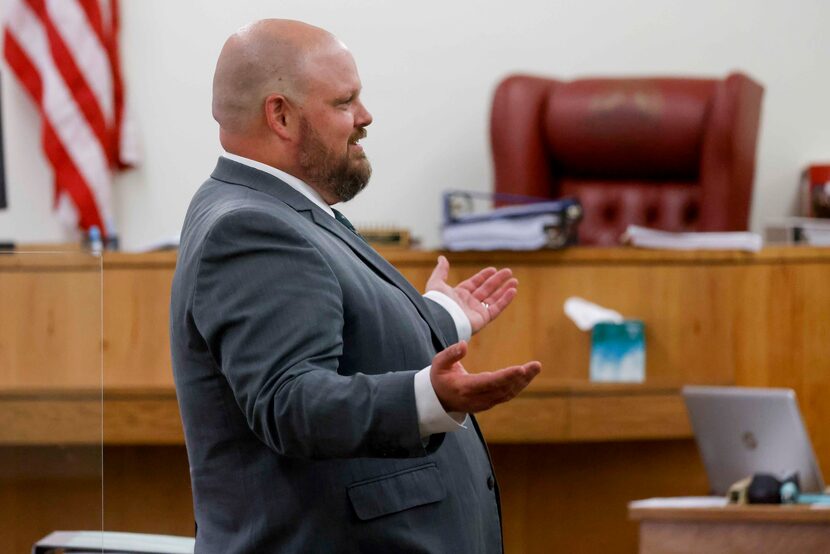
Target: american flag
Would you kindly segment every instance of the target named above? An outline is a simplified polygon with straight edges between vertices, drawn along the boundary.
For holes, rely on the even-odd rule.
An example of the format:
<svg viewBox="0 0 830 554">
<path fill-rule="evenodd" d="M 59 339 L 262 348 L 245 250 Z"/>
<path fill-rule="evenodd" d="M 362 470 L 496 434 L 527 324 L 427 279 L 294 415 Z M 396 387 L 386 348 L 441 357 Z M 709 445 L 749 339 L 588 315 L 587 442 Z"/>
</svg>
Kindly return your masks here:
<svg viewBox="0 0 830 554">
<path fill-rule="evenodd" d="M 4 55 L 7 63 L 37 106 L 42 119 L 42 145 L 47 159 L 53 168 L 55 184 L 55 208 L 62 220 L 83 230 L 97 226 L 105 236 L 115 236 L 111 196 L 111 184 L 114 171 L 135 164 L 137 157 L 131 126 L 125 114 L 124 91 L 119 67 L 118 40 L 119 22 L 117 0 L 11 0 L 7 8 L 4 35 Z"/>
</svg>

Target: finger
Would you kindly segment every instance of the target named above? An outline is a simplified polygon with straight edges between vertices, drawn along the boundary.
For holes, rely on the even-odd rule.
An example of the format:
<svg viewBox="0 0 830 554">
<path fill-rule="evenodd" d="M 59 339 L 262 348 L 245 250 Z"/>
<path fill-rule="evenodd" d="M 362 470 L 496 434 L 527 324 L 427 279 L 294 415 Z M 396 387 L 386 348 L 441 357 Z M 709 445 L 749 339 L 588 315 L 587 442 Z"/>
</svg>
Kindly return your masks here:
<svg viewBox="0 0 830 554">
<path fill-rule="evenodd" d="M 462 377 L 461 386 L 464 395 L 470 397 L 491 395 L 489 394 L 499 395 L 510 389 L 514 381 L 520 381 L 524 376 L 525 372 L 523 366 L 512 366 L 512 367 L 501 369 L 496 371 L 471 374 Z"/>
<path fill-rule="evenodd" d="M 491 304 L 491 305 L 497 303 L 502 296 L 510 289 L 518 289 L 518 279 L 514 278 L 510 278 L 501 285 L 498 289 L 482 300 L 484 302 Z"/>
<path fill-rule="evenodd" d="M 450 265 L 446 257 L 440 255 L 437 260 L 437 263 L 427 282 L 427 289 L 430 289 L 433 283 L 438 282 L 446 283 L 448 278 Z"/>
<path fill-rule="evenodd" d="M 525 389 L 539 373 L 541 369 L 541 364 L 538 362 L 530 362 L 521 366 L 521 376 L 515 379 L 510 382 L 510 391 L 514 397 L 515 396 Z"/>
<path fill-rule="evenodd" d="M 494 303 L 491 303 L 488 308 L 488 312 L 490 316 L 490 321 L 495 319 L 503 312 L 516 296 L 518 292 L 517 289 L 509 289 L 499 300 Z"/>
<path fill-rule="evenodd" d="M 541 365 L 537 362 L 531 362 L 522 366 L 523 373 L 520 378 L 514 379 L 509 382 L 509 386 L 504 390 L 499 391 L 500 394 L 493 399 L 490 407 L 500 403 L 510 401 L 523 391 L 541 370 Z"/>
<path fill-rule="evenodd" d="M 467 354 L 467 343 L 463 340 L 455 344 L 454 344 L 443 350 L 434 356 L 432 362 L 432 367 L 437 370 L 442 371 L 446 371 L 452 369 L 453 365 L 462 359 Z"/>
<path fill-rule="evenodd" d="M 469 278 L 459 283 L 458 287 L 466 290 L 471 293 L 479 287 L 489 278 L 497 272 L 496 268 L 492 267 L 488 267 L 481 270 L 477 273 Z"/>
<path fill-rule="evenodd" d="M 478 379 L 470 379 L 469 384 L 470 388 L 470 392 L 503 394 L 514 391 L 514 395 L 524 389 L 539 373 L 541 369 L 541 364 L 535 361 L 519 366 L 514 366 L 492 372 L 475 374 Z"/>
<path fill-rule="evenodd" d="M 541 371 L 541 363 L 533 361 L 523 365 L 522 367 L 524 371 L 523 379 L 514 382 L 514 388 L 513 390 L 514 396 L 523 391 Z"/>
<path fill-rule="evenodd" d="M 478 301 L 482 301 L 496 291 L 507 281 L 512 277 L 512 271 L 508 268 L 503 268 L 488 278 L 477 288 L 473 291 L 473 295 Z"/>
<path fill-rule="evenodd" d="M 488 392 L 476 396 L 471 399 L 471 404 L 477 408 L 473 411 L 480 411 L 489 409 L 498 404 L 506 402 L 516 397 L 526 386 L 526 380 L 518 378 L 522 380 L 513 380 L 509 381 L 503 386 Z"/>
<path fill-rule="evenodd" d="M 532 361 L 527 363 L 522 366 L 530 376 L 530 380 L 534 378 L 541 372 L 542 366 L 540 362 L 536 361 Z"/>
</svg>

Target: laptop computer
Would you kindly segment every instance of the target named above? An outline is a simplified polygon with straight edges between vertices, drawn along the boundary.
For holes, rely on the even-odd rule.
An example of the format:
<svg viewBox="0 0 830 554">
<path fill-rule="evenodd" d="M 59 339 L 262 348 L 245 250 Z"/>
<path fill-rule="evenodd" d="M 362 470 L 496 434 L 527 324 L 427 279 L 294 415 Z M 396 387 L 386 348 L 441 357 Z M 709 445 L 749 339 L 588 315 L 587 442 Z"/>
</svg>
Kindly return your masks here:
<svg viewBox="0 0 830 554">
<path fill-rule="evenodd" d="M 798 407 L 794 391 L 787 389 L 728 387 L 685 386 L 682 391 L 691 424 L 708 477 L 712 494 L 725 495 L 730 486 L 739 480 L 757 473 L 767 473 L 783 478 L 797 471 L 801 492 L 824 492 L 824 482 Z"/>
</svg>

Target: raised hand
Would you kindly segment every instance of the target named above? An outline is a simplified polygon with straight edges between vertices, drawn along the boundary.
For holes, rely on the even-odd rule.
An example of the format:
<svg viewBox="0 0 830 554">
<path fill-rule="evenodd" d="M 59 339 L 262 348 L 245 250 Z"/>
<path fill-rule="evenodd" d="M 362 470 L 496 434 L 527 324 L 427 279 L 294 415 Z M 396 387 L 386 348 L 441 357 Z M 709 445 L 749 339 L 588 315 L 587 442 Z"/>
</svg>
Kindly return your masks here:
<svg viewBox="0 0 830 554">
<path fill-rule="evenodd" d="M 450 266 L 448 260 L 443 256 L 439 256 L 437 264 L 426 284 L 426 291 L 434 290 L 442 293 L 453 299 L 465 313 L 470 321 L 472 332 L 476 333 L 497 317 L 510 303 L 517 294 L 518 280 L 512 277 L 512 271 L 506 267 L 500 270 L 490 267 L 483 269 L 471 277 L 461 282 L 455 287 L 450 286 L 447 282 Z"/>
<path fill-rule="evenodd" d="M 472 413 L 486 410 L 500 403 L 509 401 L 525 388 L 541 370 L 541 364 L 536 360 L 517 366 L 510 367 L 491 372 L 469 374 L 459 362 L 467 354 L 467 343 L 461 341 L 436 354 L 432 361 L 430 377 L 435 392 L 445 411 L 452 412 Z"/>
</svg>

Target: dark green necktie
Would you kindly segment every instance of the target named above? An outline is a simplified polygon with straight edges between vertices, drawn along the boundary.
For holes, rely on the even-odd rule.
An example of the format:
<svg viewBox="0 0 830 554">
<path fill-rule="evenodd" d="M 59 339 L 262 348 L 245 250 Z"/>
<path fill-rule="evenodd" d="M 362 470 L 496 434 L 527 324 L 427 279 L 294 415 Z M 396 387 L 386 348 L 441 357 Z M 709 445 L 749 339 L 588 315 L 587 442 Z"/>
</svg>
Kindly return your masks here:
<svg viewBox="0 0 830 554">
<path fill-rule="evenodd" d="M 364 237 L 358 233 L 356 229 L 348 219 L 341 212 L 337 210 L 332 208 L 334 215 L 336 220 L 342 224 L 353 233 L 360 238 L 365 241 Z"/>
</svg>

